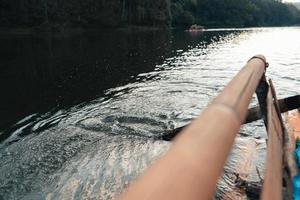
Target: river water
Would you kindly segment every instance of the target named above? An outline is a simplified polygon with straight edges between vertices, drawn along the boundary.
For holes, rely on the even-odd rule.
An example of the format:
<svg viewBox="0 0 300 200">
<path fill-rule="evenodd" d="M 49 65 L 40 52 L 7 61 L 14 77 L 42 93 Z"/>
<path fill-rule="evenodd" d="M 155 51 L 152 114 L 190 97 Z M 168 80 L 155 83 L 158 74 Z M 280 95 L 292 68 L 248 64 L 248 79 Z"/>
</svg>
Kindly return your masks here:
<svg viewBox="0 0 300 200">
<path fill-rule="evenodd" d="M 283 28 L 266 28 L 209 30 L 202 33 L 189 33 L 177 30 L 166 32 L 157 31 L 137 32 L 121 32 L 111 31 L 93 32 L 64 36 L 52 34 L 20 34 L 0 36 L 0 161 L 0 199 L 111 199 L 117 194 L 144 169 L 168 149 L 172 143 L 160 140 L 161 136 L 168 130 L 187 124 L 210 102 L 245 64 L 250 57 L 258 53 L 266 55 L 270 64 L 267 74 L 274 82 L 279 98 L 299 94 L 300 82 L 300 27 L 285 27 Z M 257 198 L 257 191 L 251 193 L 251 188 L 247 190 L 240 182 L 259 183 L 264 171 L 266 133 L 262 122 L 258 121 L 242 127 L 219 182 L 216 193 L 216 199 Z M 250 106 L 258 104 L 254 96 Z"/>
</svg>

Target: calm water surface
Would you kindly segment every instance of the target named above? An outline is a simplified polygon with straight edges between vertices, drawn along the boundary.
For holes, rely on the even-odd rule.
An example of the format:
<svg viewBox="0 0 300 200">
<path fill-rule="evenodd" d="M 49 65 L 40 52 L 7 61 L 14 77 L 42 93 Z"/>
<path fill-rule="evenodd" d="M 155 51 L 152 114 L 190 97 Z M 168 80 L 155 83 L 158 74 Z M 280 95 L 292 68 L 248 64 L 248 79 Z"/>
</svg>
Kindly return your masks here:
<svg viewBox="0 0 300 200">
<path fill-rule="evenodd" d="M 271 65 L 267 73 L 268 77 L 272 78 L 280 98 L 300 93 L 300 28 L 275 28 L 212 30 L 197 34 L 186 33 L 182 31 L 162 32 L 140 32 L 134 33 L 114 32 L 88 33 L 70 36 L 48 35 L 28 35 L 0 36 L 0 167 L 0 199 L 111 199 L 117 194 L 147 166 L 167 150 L 172 143 L 161 141 L 160 137 L 168 130 L 186 124 L 197 115 L 243 66 L 248 59 L 255 54 L 261 53 L 266 55 Z M 239 187 L 236 174 L 243 180 L 254 182 L 260 182 L 258 173 L 263 175 L 264 167 L 266 134 L 262 122 L 258 121 L 243 127 L 234 147 L 218 186 L 216 198 L 251 198 L 251 194 L 246 195 Z M 254 96 L 251 106 L 257 104 Z"/>
</svg>

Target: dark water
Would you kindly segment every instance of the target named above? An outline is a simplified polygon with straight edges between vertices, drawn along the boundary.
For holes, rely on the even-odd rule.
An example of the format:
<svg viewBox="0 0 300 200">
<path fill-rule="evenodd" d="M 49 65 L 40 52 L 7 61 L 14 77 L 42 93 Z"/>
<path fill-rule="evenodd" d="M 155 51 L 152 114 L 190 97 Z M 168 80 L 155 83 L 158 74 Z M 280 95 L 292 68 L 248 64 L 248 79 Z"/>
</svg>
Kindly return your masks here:
<svg viewBox="0 0 300 200">
<path fill-rule="evenodd" d="M 168 149 L 171 143 L 158 140 L 166 131 L 185 124 L 195 117 L 241 68 L 253 54 L 262 53 L 266 55 L 271 65 L 268 74 L 274 81 L 280 98 L 299 93 L 300 79 L 300 28 L 287 28 L 213 30 L 198 34 L 193 34 L 180 31 L 160 32 L 124 32 L 106 31 L 65 36 L 55 35 L 0 35 L 0 42 L 0 161 L 0 199 L 109 199 L 115 196 L 151 162 Z M 266 136 L 262 122 L 256 122 L 242 128 L 225 170 L 225 175 L 220 180 L 216 198 L 246 198 L 235 184 L 235 174 L 239 173 L 243 180 L 259 182 L 257 171 L 264 173 L 265 141 Z M 255 97 L 251 105 L 256 104 Z"/>
<path fill-rule="evenodd" d="M 191 37 L 183 32 L 174 33 L 168 32 L 140 32 L 136 33 L 112 32 L 104 31 L 102 32 L 67 36 L 51 35 L 33 35 L 1 36 L 0 41 L 0 52 L 1 56 L 0 65 L 1 74 L 0 85 L 2 93 L 0 101 L 1 118 L 0 123 L 0 130 L 6 130 L 13 124 L 24 117 L 35 113 L 38 114 L 61 108 L 69 108 L 74 105 L 89 101 L 101 97 L 111 97 L 104 92 L 112 88 L 136 81 L 139 74 L 154 71 L 157 65 L 163 64 L 166 59 L 181 54 L 176 50 L 185 50 L 197 45 L 199 41 L 206 45 L 219 37 L 223 37 L 231 32 L 223 32 L 219 34 L 209 33 L 199 35 Z"/>
</svg>

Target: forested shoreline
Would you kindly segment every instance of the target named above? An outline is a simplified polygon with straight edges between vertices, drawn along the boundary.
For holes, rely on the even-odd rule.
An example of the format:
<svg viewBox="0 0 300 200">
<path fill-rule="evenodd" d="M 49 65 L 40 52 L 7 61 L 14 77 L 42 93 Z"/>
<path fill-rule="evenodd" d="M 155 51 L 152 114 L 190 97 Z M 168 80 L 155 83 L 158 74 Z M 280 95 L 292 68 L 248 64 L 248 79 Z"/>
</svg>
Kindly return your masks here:
<svg viewBox="0 0 300 200">
<path fill-rule="evenodd" d="M 265 26 L 271 26 L 294 25 L 300 23 L 300 12 L 293 4 L 285 4 L 280 1 L 272 0 L 173 0 L 171 9 L 173 18 L 172 25 L 176 27 L 179 26 L 183 27 L 194 23 L 203 25 L 209 27 L 242 27 Z"/>
<path fill-rule="evenodd" d="M 0 0 L 0 28 L 33 28 L 37 30 L 59 31 L 70 28 L 126 28 L 131 26 L 140 27 L 170 28 L 175 27 L 186 28 L 193 24 L 198 24 L 207 27 L 242 27 L 265 26 L 274 26 L 293 25 L 300 24 L 300 11 L 294 6 L 290 4 L 285 4 L 280 1 L 272 0 L 154 0 L 75 0 L 50 0 L 8 0 Z"/>
</svg>

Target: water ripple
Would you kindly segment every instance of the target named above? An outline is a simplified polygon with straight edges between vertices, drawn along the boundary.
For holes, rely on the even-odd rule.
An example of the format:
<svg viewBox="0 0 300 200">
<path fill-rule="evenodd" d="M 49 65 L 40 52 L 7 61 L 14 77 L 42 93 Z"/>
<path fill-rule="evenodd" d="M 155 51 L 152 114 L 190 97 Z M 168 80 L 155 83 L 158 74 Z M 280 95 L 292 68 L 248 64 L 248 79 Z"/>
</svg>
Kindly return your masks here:
<svg viewBox="0 0 300 200">
<path fill-rule="evenodd" d="M 20 197 L 27 199 L 60 199 L 66 197 L 76 199 L 80 198 L 89 199 L 99 198 L 111 199 L 117 194 L 146 167 L 155 159 L 169 148 L 170 143 L 156 141 L 167 130 L 187 124 L 191 119 L 195 118 L 243 66 L 249 58 L 258 53 L 266 55 L 270 64 L 267 75 L 273 79 L 279 98 L 291 95 L 299 94 L 300 82 L 300 28 L 275 28 L 210 30 L 199 36 L 195 35 L 180 35 L 193 39 L 193 43 L 186 44 L 185 48 L 171 47 L 175 55 L 164 59 L 161 63 L 156 63 L 153 71 L 144 72 L 132 77 L 130 83 L 117 86 L 106 90 L 104 96 L 89 102 L 84 102 L 77 106 L 57 112 L 50 112 L 44 115 L 36 114 L 31 115 L 18 122 L 12 130 L 10 137 L 1 143 L 0 154 L 0 198 L 9 199 Z M 258 173 L 263 174 L 266 149 L 265 140 L 266 136 L 264 124 L 260 121 L 242 127 L 240 136 L 236 142 L 218 185 L 216 197 L 220 199 L 246 198 L 247 194 L 240 186 L 239 182 L 248 181 L 255 184 L 260 182 Z M 181 43 L 181 37 L 169 44 Z M 251 105 L 257 104 L 256 99 L 252 98 Z M 208 40 L 203 39 L 208 33 L 210 37 Z"/>
</svg>

